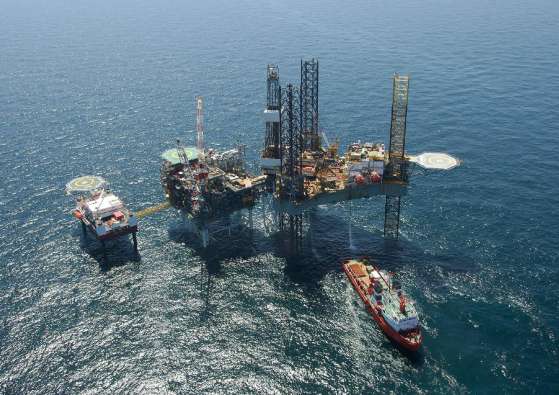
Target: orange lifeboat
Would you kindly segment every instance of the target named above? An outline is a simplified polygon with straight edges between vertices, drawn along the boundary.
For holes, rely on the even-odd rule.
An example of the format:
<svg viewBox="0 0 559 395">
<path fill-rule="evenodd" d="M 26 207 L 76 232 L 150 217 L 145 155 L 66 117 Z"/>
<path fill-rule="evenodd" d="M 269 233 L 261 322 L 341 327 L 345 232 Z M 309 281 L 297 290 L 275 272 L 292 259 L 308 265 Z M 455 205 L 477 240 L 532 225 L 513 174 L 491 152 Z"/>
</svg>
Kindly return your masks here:
<svg viewBox="0 0 559 395">
<path fill-rule="evenodd" d="M 375 183 L 379 183 L 381 180 L 381 178 L 379 174 L 375 171 L 373 171 L 370 177 L 371 178 L 371 182 Z"/>
</svg>

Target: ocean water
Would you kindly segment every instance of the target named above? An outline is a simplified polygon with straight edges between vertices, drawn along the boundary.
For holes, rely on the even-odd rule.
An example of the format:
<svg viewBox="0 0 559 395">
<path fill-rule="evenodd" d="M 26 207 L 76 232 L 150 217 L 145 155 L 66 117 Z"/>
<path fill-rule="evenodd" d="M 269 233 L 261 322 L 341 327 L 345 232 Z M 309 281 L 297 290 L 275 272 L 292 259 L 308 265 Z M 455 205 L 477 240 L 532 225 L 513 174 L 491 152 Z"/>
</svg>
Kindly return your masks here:
<svg viewBox="0 0 559 395">
<path fill-rule="evenodd" d="M 558 4 L 553 1 L 488 0 L 330 1 L 97 1 L 2 1 L 0 14 L 0 393 L 557 393 L 559 389 L 559 262 L 557 250 L 559 218 L 559 89 Z M 109 246 L 110 265 L 103 264 L 97 244 L 81 237 L 79 225 L 68 215 L 73 203 L 62 193 L 66 181 L 81 174 L 102 174 L 132 209 L 139 210 L 163 201 L 159 180 L 159 154 L 177 139 L 194 142 L 194 95 L 205 96 L 207 143 L 220 148 L 246 142 L 249 164 L 256 170 L 264 132 L 261 113 L 265 104 L 265 65 L 279 63 L 281 83 L 297 82 L 301 56 L 320 59 L 320 124 L 330 138 L 339 137 L 343 146 L 357 139 L 388 141 L 392 73 L 411 74 L 407 152 L 447 151 L 464 160 L 462 167 L 447 173 L 415 174 L 402 208 L 401 240 L 396 246 L 382 240 L 383 198 L 319 207 L 306 215 L 304 253 L 286 254 L 285 237 L 267 226 L 265 202 L 254 210 L 254 231 L 245 228 L 216 238 L 208 251 L 200 248 L 177 213 L 171 209 L 142 219 L 139 235 L 140 258 L 136 258 L 127 239 Z M 421 354 L 411 357 L 394 348 L 370 320 L 339 268 L 342 257 L 368 254 L 387 269 L 397 271 L 422 316 L 425 339 Z"/>
</svg>

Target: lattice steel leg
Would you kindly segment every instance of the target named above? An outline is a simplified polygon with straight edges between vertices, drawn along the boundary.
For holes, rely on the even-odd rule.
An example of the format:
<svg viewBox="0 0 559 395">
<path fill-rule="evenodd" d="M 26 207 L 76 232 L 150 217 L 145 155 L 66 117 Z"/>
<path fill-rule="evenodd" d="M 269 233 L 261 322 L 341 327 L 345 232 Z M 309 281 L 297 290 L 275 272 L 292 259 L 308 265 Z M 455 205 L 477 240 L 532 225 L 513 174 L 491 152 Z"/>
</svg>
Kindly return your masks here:
<svg viewBox="0 0 559 395">
<path fill-rule="evenodd" d="M 104 240 L 101 241 L 103 257 L 103 262 L 106 264 L 108 264 L 108 259 L 106 247 L 106 244 Z"/>
<path fill-rule="evenodd" d="M 208 227 L 205 223 L 201 225 L 199 230 L 201 238 L 201 240 L 203 248 L 207 248 L 209 244 L 209 231 Z"/>
<path fill-rule="evenodd" d="M 385 213 L 384 234 L 385 238 L 397 240 L 399 236 L 400 207 L 401 206 L 400 197 L 398 196 L 390 196 L 386 195 Z"/>
<path fill-rule="evenodd" d="M 352 202 L 351 199 L 348 203 L 349 208 L 348 223 L 348 227 L 349 249 L 352 250 L 354 249 L 353 241 L 352 228 Z"/>
</svg>

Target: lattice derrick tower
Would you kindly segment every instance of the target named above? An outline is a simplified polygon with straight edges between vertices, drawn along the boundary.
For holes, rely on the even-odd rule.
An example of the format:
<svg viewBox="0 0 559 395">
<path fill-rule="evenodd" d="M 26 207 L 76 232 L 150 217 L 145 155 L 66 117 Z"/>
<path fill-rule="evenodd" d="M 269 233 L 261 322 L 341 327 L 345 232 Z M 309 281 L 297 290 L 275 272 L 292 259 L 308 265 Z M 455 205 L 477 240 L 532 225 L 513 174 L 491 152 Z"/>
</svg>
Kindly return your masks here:
<svg viewBox="0 0 559 395">
<path fill-rule="evenodd" d="M 280 90 L 281 106 L 280 122 L 281 138 L 281 165 L 282 181 L 281 192 L 282 196 L 287 197 L 291 200 L 300 200 L 303 196 L 302 154 L 304 149 L 303 135 L 301 128 L 300 97 L 300 91 L 290 83 L 285 90 Z"/>
</svg>

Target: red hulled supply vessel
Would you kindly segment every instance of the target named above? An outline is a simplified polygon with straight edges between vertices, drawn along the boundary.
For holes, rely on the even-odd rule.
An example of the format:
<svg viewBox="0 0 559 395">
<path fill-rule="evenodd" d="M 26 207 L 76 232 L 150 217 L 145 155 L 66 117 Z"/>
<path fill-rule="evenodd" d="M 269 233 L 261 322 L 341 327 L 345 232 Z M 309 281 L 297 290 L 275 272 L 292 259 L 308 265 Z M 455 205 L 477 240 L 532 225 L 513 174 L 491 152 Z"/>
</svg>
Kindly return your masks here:
<svg viewBox="0 0 559 395">
<path fill-rule="evenodd" d="M 422 337 L 418 316 L 413 304 L 403 293 L 400 284 L 391 273 L 381 270 L 370 264 L 367 259 L 351 259 L 343 262 L 343 269 L 354 288 L 364 303 L 367 310 L 385 334 L 393 341 L 405 349 L 411 351 L 416 351 L 421 347 Z"/>
</svg>

